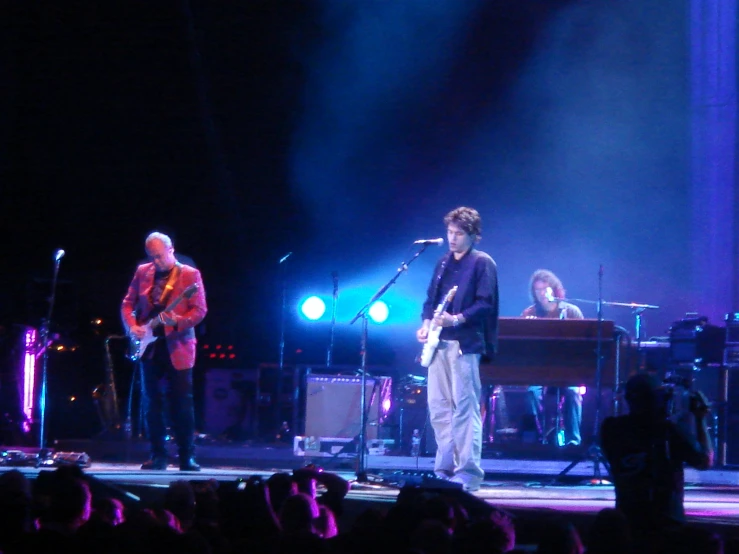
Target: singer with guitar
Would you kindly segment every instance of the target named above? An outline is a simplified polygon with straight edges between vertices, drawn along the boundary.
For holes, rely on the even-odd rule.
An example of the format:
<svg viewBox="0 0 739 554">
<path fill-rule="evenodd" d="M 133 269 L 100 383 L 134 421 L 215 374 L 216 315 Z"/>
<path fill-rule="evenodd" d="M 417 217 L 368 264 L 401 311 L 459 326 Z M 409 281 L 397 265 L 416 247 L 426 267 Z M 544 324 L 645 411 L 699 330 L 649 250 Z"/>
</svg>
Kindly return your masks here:
<svg viewBox="0 0 739 554">
<path fill-rule="evenodd" d="M 151 447 L 151 458 L 141 466 L 144 470 L 167 470 L 166 433 L 163 396 L 160 386 L 162 379 L 167 379 L 171 420 L 179 455 L 179 467 L 181 471 L 200 471 L 194 457 L 194 418 L 192 373 L 196 354 L 196 341 L 194 327 L 202 321 L 207 312 L 205 292 L 199 270 L 176 261 L 172 240 L 162 233 L 154 232 L 147 237 L 145 244 L 146 253 L 151 261 L 138 266 L 121 306 L 122 320 L 131 341 L 132 359 L 140 359 L 142 371 L 142 397 Z"/>
<path fill-rule="evenodd" d="M 446 214 L 444 220 L 450 250 L 437 263 L 422 310 L 423 324 L 416 334 L 418 341 L 424 344 L 440 329 L 437 346 L 431 352 L 425 347 L 421 360 L 428 363 L 428 402 L 431 424 L 436 438 L 437 450 L 434 469 L 437 476 L 461 484 L 466 491 L 478 490 L 485 474 L 481 467 L 482 435 L 481 404 L 480 360 L 483 355 L 494 356 L 497 346 L 498 310 L 498 289 L 496 264 L 489 255 L 473 247 L 480 240 L 481 218 L 477 211 L 468 207 L 460 207 Z"/>
</svg>

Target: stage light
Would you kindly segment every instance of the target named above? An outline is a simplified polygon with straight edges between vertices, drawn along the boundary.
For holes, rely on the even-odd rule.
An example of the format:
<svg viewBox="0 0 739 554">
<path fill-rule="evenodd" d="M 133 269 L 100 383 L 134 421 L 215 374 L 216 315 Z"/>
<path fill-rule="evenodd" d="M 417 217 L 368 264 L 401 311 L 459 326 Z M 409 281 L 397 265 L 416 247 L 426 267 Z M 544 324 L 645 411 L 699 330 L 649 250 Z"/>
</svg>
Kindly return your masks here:
<svg viewBox="0 0 739 554">
<path fill-rule="evenodd" d="M 23 376 L 24 380 L 22 409 L 24 414 L 23 431 L 28 433 L 31 429 L 30 424 L 33 418 L 33 410 L 35 401 L 34 392 L 36 367 L 37 331 L 33 328 L 27 327 L 25 331 L 23 366 Z"/>
<path fill-rule="evenodd" d="M 318 320 L 325 314 L 326 306 L 323 300 L 316 296 L 311 296 L 304 301 L 301 306 L 301 312 L 308 320 Z"/>
<path fill-rule="evenodd" d="M 369 315 L 372 320 L 376 323 L 383 323 L 387 319 L 389 312 L 388 306 L 382 301 L 377 301 L 370 307 L 369 311 Z"/>
<path fill-rule="evenodd" d="M 578 389 L 578 393 L 581 395 L 585 395 L 587 391 L 587 390 L 586 386 L 579 386 Z"/>
</svg>

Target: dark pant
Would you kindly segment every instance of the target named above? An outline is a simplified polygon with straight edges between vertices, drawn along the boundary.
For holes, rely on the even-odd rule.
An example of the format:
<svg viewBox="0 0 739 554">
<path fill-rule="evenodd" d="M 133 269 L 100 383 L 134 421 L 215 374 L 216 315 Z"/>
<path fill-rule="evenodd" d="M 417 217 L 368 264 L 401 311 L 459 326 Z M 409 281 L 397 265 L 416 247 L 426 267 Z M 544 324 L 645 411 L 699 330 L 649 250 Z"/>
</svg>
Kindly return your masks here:
<svg viewBox="0 0 739 554">
<path fill-rule="evenodd" d="M 170 418 L 181 461 L 189 459 L 194 454 L 194 421 L 192 368 L 177 371 L 172 365 L 164 338 L 159 338 L 151 347 L 154 351 L 150 359 L 142 359 L 142 397 L 151 445 L 152 457 L 167 457 L 167 452 L 165 444 L 166 428 L 165 422 L 164 383 L 167 385 L 167 398 L 170 410 Z"/>
</svg>

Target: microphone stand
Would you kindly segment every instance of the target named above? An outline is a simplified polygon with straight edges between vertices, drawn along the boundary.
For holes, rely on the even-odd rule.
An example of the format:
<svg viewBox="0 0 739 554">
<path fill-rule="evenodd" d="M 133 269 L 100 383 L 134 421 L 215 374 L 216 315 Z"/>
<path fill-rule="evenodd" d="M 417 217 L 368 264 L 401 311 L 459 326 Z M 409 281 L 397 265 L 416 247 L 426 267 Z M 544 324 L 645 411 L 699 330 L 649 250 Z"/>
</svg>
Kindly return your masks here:
<svg viewBox="0 0 739 554">
<path fill-rule="evenodd" d="M 284 367 L 285 333 L 286 306 L 287 268 L 286 262 L 293 252 L 289 252 L 278 261 L 280 268 L 281 292 L 280 332 L 277 382 L 274 403 L 275 401 L 274 414 L 274 429 L 275 431 L 281 428 L 281 422 L 280 399 L 282 395 Z"/>
<path fill-rule="evenodd" d="M 371 306 L 384 295 L 387 291 L 408 268 L 408 266 L 426 250 L 429 244 L 422 244 L 422 248 L 412 256 L 410 260 L 401 264 L 392 278 L 372 296 L 370 300 L 360 309 L 350 322 L 350 326 L 361 318 L 362 324 L 360 353 L 361 381 L 360 412 L 360 425 L 358 451 L 358 459 L 356 477 L 356 482 L 367 483 L 368 479 L 366 469 L 366 419 L 367 415 L 366 404 L 367 351 L 368 331 L 368 313 Z"/>
<path fill-rule="evenodd" d="M 64 250 L 58 250 L 54 258 L 54 266 L 48 310 L 46 318 L 42 321 L 40 337 L 43 350 L 42 361 L 42 373 L 40 399 L 39 405 L 40 413 L 39 446 L 41 450 L 45 450 L 46 414 L 47 380 L 48 352 L 48 339 L 56 292 L 58 274 L 61 260 L 64 254 Z"/>
<path fill-rule="evenodd" d="M 330 336 L 329 345 L 327 353 L 327 364 L 326 362 L 327 369 L 331 369 L 334 343 L 334 335 L 336 319 L 336 315 L 338 295 L 338 271 L 332 271 L 333 286 L 332 309 L 332 314 Z"/>
</svg>

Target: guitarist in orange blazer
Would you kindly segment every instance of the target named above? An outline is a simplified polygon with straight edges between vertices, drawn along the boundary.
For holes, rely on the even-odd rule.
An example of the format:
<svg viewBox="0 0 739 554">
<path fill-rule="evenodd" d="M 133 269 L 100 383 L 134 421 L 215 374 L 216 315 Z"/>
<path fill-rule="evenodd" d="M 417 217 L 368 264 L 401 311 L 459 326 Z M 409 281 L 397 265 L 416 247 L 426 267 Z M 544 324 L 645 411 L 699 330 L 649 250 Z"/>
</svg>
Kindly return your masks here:
<svg viewBox="0 0 739 554">
<path fill-rule="evenodd" d="M 127 332 L 133 338 L 141 339 L 147 331 L 146 324 L 153 328 L 156 339 L 146 350 L 141 358 L 144 408 L 151 445 L 151 458 L 142 465 L 142 469 L 165 470 L 167 466 L 166 433 L 163 396 L 159 386 L 162 379 L 167 379 L 173 429 L 179 452 L 179 465 L 181 471 L 199 471 L 200 467 L 194 460 L 194 417 L 192 373 L 196 355 L 196 341 L 194 329 L 204 318 L 207 312 L 206 298 L 201 276 L 197 269 L 177 262 L 171 239 L 162 233 L 154 232 L 147 237 L 145 245 L 150 261 L 137 268 L 121 306 L 122 319 Z M 194 294 L 185 297 L 185 291 L 194 284 L 197 288 Z M 173 310 L 166 309 L 179 300 Z"/>
</svg>

